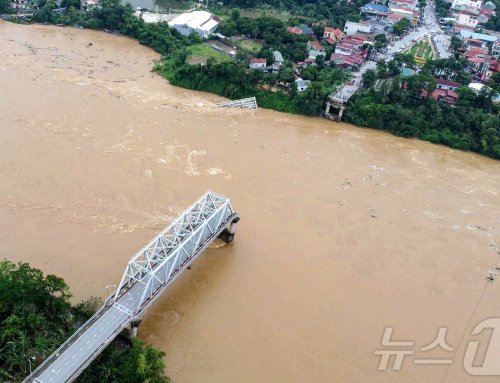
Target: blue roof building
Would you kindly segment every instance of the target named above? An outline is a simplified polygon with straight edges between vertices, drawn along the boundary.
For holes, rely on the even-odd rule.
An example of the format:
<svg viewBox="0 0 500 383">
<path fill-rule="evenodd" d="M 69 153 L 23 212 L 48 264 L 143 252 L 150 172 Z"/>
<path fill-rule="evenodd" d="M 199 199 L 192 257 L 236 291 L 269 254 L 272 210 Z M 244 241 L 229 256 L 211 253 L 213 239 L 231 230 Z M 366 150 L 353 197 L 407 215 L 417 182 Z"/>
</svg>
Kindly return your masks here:
<svg viewBox="0 0 500 383">
<path fill-rule="evenodd" d="M 373 3 L 369 3 L 361 7 L 361 11 L 365 13 L 372 14 L 384 14 L 388 13 L 389 9 L 387 6 L 379 4 Z"/>
<path fill-rule="evenodd" d="M 304 33 L 310 35 L 314 35 L 314 31 L 308 26 L 304 24 L 301 24 L 297 27 Z"/>
<path fill-rule="evenodd" d="M 466 38 L 470 38 L 487 42 L 494 42 L 498 40 L 499 39 L 495 36 L 484 34 L 469 31 L 462 29 L 460 32 L 461 37 Z"/>
</svg>

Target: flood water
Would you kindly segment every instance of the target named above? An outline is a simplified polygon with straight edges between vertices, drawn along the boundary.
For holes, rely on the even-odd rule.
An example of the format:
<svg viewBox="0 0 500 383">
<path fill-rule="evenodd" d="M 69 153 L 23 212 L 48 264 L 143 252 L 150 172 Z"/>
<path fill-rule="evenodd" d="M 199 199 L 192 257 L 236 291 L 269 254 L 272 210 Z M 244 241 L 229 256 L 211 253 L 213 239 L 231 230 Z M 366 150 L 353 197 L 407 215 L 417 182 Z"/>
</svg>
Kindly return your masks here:
<svg viewBox="0 0 500 383">
<path fill-rule="evenodd" d="M 486 282 L 484 273 L 498 265 L 500 236 L 500 163 L 481 156 L 327 120 L 262 111 L 212 109 L 217 96 L 175 88 L 150 71 L 157 54 L 132 40 L 93 31 L 47 26 L 21 26 L 0 21 L 0 255 L 13 261 L 23 261 L 65 278 L 73 290 L 75 302 L 91 296 L 106 296 L 106 285 L 117 284 L 129 258 L 174 217 L 209 188 L 230 198 L 241 217 L 234 243 L 213 245 L 148 312 L 139 330 L 139 337 L 162 348 L 167 354 L 167 372 L 174 382 L 491 382 L 498 378 L 469 376 L 461 365 L 469 339 L 488 340 L 488 332 L 472 337 L 472 327 L 487 317 L 500 316 L 500 281 Z M 400 371 L 378 371 L 382 335 L 385 327 L 394 327 L 393 340 L 414 342 L 414 354 L 406 357 Z M 448 327 L 446 341 L 455 351 L 419 351 L 434 340 L 440 327 Z M 414 365 L 418 358 L 449 358 L 452 365 Z"/>
</svg>

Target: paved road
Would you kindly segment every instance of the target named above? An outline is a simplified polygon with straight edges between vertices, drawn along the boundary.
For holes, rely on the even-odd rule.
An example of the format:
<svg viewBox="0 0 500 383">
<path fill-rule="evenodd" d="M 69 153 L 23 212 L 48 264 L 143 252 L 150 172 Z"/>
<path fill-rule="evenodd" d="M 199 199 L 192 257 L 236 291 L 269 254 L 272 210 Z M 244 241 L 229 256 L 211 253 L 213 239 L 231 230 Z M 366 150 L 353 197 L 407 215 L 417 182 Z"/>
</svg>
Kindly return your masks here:
<svg viewBox="0 0 500 383">
<path fill-rule="evenodd" d="M 48 383 L 58 383 L 67 381 L 78 369 L 88 361 L 95 352 L 100 352 L 99 349 L 106 341 L 114 339 L 118 334 L 131 321 L 131 313 L 134 309 L 136 304 L 140 299 L 144 288 L 143 284 L 138 283 L 131 288 L 126 294 L 122 296 L 114 306 L 110 308 L 95 322 L 72 344 L 66 349 L 61 351 L 60 355 L 50 366 L 50 368 L 42 372 L 37 378 L 39 382 Z"/>
</svg>

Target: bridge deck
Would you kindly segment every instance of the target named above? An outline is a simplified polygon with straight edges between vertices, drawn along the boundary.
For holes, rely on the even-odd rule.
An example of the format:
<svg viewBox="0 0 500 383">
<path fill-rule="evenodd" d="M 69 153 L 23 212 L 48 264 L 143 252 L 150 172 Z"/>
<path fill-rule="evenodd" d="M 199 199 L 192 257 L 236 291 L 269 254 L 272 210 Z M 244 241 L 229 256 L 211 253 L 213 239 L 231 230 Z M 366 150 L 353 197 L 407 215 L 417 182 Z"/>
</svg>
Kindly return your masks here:
<svg viewBox="0 0 500 383">
<path fill-rule="evenodd" d="M 329 99 L 332 101 L 340 103 L 346 103 L 355 93 L 358 89 L 358 87 L 354 85 L 343 85 L 337 89 L 334 93 L 330 94 Z"/>
</svg>

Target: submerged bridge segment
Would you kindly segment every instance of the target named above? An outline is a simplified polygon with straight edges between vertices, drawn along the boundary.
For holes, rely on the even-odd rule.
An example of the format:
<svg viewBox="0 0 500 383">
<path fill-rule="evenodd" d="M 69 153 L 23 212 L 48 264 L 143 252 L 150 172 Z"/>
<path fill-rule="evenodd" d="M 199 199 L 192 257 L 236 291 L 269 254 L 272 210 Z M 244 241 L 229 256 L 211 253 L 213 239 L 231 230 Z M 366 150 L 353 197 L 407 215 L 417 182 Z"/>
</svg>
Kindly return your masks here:
<svg viewBox="0 0 500 383">
<path fill-rule="evenodd" d="M 236 107 L 248 109 L 257 109 L 258 107 L 256 97 L 251 97 L 249 98 L 248 98 L 237 100 L 222 102 L 215 105 L 215 107 Z"/>
<path fill-rule="evenodd" d="M 133 333 L 146 311 L 152 304 L 191 263 L 219 236 L 227 243 L 233 240 L 239 218 L 227 198 L 210 191 L 205 194 L 131 258 L 127 265 L 120 283 L 114 293 L 109 296 L 102 307 L 85 324 L 38 367 L 23 383 L 65 383 L 74 381 L 82 372 L 124 328 L 130 327 Z"/>
</svg>

